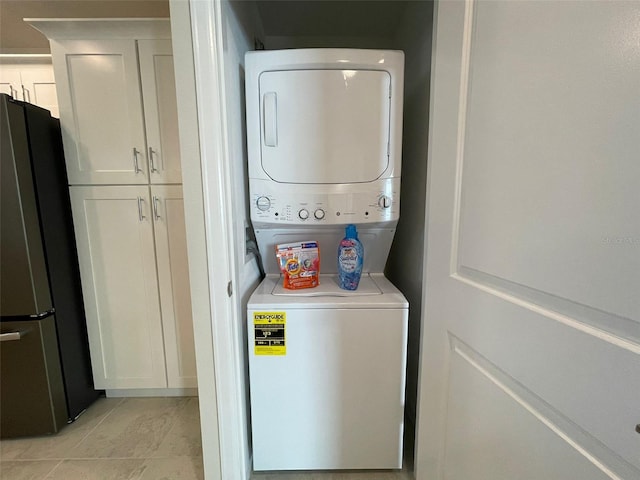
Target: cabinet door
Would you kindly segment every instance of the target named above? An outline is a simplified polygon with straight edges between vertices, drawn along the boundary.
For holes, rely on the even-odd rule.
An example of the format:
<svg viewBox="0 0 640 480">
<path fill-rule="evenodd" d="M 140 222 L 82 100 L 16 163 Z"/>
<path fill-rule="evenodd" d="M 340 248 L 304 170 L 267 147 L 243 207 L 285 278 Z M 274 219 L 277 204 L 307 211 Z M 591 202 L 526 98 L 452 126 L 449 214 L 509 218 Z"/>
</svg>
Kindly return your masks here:
<svg viewBox="0 0 640 480">
<path fill-rule="evenodd" d="M 138 40 L 138 46 L 142 91 L 147 139 L 150 177 L 152 183 L 181 183 L 181 172 L 177 115 L 176 94 L 171 40 Z"/>
<path fill-rule="evenodd" d="M 95 386 L 101 389 L 136 388 L 166 388 L 163 340 L 156 273 L 151 205 L 147 186 L 98 186 L 94 187 L 71 187 L 70 190 L 79 257 Z"/>
<path fill-rule="evenodd" d="M 59 118 L 59 112 L 57 98 L 56 87 L 52 65 L 49 64 L 45 65 L 28 65 L 21 69 L 22 91 L 25 101 L 37 105 L 50 111 L 52 116 Z"/>
<path fill-rule="evenodd" d="M 61 121 L 68 175 L 70 184 L 147 184 L 146 149 L 135 40 L 110 40 L 88 41 L 66 40 L 51 42 L 55 73 L 57 83 Z"/>
<path fill-rule="evenodd" d="M 20 63 L 0 65 L 0 93 L 5 93 L 16 99 L 37 105 L 50 111 L 53 116 L 57 118 L 59 117 L 55 82 L 54 78 L 53 67 L 50 63 L 37 63 L 39 64 L 27 63 L 31 60 L 27 57 L 26 63 Z M 18 57 L 18 61 L 24 60 L 24 57 Z"/>
<path fill-rule="evenodd" d="M 0 92 L 9 95 L 15 99 L 22 100 L 20 69 L 13 65 L 0 65 Z"/>
<path fill-rule="evenodd" d="M 185 388 L 196 387 L 196 370 L 187 254 L 182 187 L 177 185 L 171 186 L 151 186 L 155 229 L 156 251 L 164 336 L 168 384 L 168 388 Z"/>
</svg>

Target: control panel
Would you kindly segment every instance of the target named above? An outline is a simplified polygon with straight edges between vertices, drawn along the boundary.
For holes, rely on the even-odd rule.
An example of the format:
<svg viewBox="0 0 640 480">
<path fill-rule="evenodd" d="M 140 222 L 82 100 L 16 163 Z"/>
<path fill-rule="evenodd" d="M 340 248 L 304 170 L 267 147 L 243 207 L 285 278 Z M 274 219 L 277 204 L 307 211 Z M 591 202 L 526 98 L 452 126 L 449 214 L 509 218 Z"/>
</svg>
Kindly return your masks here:
<svg viewBox="0 0 640 480">
<path fill-rule="evenodd" d="M 346 224 L 351 223 L 373 223 L 397 220 L 399 216 L 399 179 L 382 181 L 377 187 L 369 186 L 360 189 L 351 185 L 309 188 L 300 186 L 282 185 L 276 192 L 272 182 L 267 182 L 260 188 L 252 188 L 253 194 L 250 199 L 252 220 L 264 223 L 272 223 L 296 225 Z"/>
</svg>

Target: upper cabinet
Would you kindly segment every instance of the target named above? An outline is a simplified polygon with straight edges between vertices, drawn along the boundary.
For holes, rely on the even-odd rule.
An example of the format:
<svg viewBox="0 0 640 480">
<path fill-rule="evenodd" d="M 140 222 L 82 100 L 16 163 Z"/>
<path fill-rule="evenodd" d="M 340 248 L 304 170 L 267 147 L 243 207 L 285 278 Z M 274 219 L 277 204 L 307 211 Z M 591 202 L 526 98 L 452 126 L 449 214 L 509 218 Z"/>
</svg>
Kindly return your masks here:
<svg viewBox="0 0 640 480">
<path fill-rule="evenodd" d="M 5 93 L 16 99 L 37 105 L 50 111 L 53 117 L 59 118 L 58 106 L 53 68 L 51 62 L 51 55 L 12 55 L 5 57 L 0 57 L 0 92 Z"/>
<path fill-rule="evenodd" d="M 138 40 L 138 49 L 145 122 L 147 139 L 147 154 L 151 183 L 182 183 L 178 134 L 177 105 L 171 40 Z"/>
<path fill-rule="evenodd" d="M 146 163 L 144 121 L 135 41 L 125 40 L 101 40 L 91 42 L 65 41 L 58 44 L 55 52 L 52 48 L 58 81 L 59 103 L 69 184 L 147 184 L 149 171 Z"/>
<path fill-rule="evenodd" d="M 69 181 L 71 185 L 123 184 L 156 184 L 181 183 L 176 98 L 169 25 L 168 19 L 84 20 L 42 20 L 29 20 L 50 39 L 59 100 L 62 131 Z"/>
</svg>

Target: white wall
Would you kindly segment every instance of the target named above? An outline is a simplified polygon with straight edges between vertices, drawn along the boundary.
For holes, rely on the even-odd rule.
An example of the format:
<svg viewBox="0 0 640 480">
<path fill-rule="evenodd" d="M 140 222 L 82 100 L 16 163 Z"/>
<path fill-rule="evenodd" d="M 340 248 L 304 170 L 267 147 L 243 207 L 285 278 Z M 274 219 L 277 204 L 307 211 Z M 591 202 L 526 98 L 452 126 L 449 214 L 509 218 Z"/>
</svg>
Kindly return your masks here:
<svg viewBox="0 0 640 480">
<path fill-rule="evenodd" d="M 362 36 L 355 37 L 351 36 L 297 36 L 293 37 L 287 36 L 267 36 L 265 39 L 265 48 L 270 49 L 303 48 L 376 48 L 381 49 L 388 48 L 391 42 L 389 37 L 375 36 L 364 37 Z"/>
</svg>

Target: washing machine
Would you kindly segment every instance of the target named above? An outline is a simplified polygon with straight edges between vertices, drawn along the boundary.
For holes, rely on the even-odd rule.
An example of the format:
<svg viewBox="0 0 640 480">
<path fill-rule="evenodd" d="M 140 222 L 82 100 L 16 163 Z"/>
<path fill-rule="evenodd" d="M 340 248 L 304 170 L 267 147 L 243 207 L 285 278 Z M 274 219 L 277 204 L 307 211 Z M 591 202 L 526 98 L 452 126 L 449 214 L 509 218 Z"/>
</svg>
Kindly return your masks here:
<svg viewBox="0 0 640 480">
<path fill-rule="evenodd" d="M 266 276 L 248 300 L 247 315 L 253 470 L 397 469 L 402 467 L 408 303 L 402 294 L 383 274 L 400 212 L 400 188 L 404 54 L 398 51 L 337 49 L 294 50 L 249 52 L 245 57 L 248 161 L 251 218 Z M 320 244 L 320 283 L 316 288 L 285 290 L 275 255 L 275 245 L 312 240 Z M 340 290 L 337 279 L 337 249 L 347 224 L 355 224 L 365 251 L 363 274 L 357 291 Z"/>
</svg>

